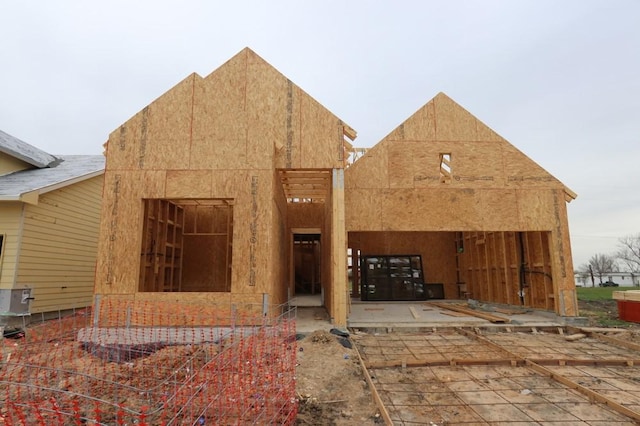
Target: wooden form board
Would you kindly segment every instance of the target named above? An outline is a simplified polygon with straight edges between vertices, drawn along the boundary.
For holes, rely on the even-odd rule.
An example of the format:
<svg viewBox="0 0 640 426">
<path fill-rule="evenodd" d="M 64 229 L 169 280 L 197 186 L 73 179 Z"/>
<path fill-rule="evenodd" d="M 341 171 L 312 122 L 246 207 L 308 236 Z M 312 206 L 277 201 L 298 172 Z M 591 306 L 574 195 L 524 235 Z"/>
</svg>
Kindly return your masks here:
<svg viewBox="0 0 640 426">
<path fill-rule="evenodd" d="M 376 378 L 372 382 L 395 422 L 420 423 L 495 423 L 520 421 L 545 423 L 559 421 L 588 423 L 596 418 L 607 424 L 626 424 L 639 419 L 637 390 L 637 354 L 614 344 L 604 345 L 592 340 L 568 343 L 564 336 L 555 334 L 552 329 L 544 333 L 510 332 L 503 333 L 492 331 L 482 336 L 470 331 L 458 329 L 458 335 L 452 330 L 435 332 L 431 334 L 418 333 L 388 334 L 362 334 L 355 340 L 362 354 L 364 369 L 376 369 L 370 373 Z M 581 397 L 574 389 L 586 396 Z M 625 418 L 616 413 L 631 417 Z"/>
</svg>

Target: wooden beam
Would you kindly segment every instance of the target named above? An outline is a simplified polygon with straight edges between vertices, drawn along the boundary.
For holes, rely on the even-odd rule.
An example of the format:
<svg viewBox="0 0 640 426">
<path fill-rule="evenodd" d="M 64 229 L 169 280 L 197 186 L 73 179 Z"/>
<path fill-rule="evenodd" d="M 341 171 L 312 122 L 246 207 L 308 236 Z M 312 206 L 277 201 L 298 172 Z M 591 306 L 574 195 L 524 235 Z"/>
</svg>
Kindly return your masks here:
<svg viewBox="0 0 640 426">
<path fill-rule="evenodd" d="M 618 346 L 637 351 L 640 351 L 640 344 L 635 343 L 617 338 L 603 335 L 598 333 L 593 333 L 585 331 L 589 337 L 595 338 L 604 342 L 610 343 Z"/>
<path fill-rule="evenodd" d="M 480 359 L 470 358 L 460 359 L 452 358 L 450 359 L 441 359 L 437 360 L 419 359 L 413 360 L 399 359 L 391 360 L 366 362 L 365 365 L 371 369 L 380 369 L 400 367 L 420 367 L 443 366 L 477 366 L 504 365 L 513 366 L 520 365 L 524 365 L 524 360 L 500 358 L 490 359 Z"/>
<path fill-rule="evenodd" d="M 351 141 L 355 140 L 357 136 L 357 132 L 349 126 L 347 125 L 343 125 L 343 131 L 344 135 L 348 137 Z"/>
<path fill-rule="evenodd" d="M 367 368 L 356 345 L 352 345 L 360 363 L 364 375 L 367 383 L 371 392 L 373 399 L 377 407 L 383 420 L 387 426 L 393 426 L 394 424 L 390 417 L 389 413 L 384 404 L 382 400 Z"/>
<path fill-rule="evenodd" d="M 540 374 L 551 378 L 561 383 L 566 386 L 575 390 L 587 396 L 591 399 L 604 404 L 616 411 L 640 422 L 640 412 L 635 411 L 628 408 L 599 393 L 577 383 L 558 373 L 556 373 L 537 363 L 531 360 L 526 360 L 526 365 Z"/>
<path fill-rule="evenodd" d="M 331 235 L 330 239 L 331 243 L 331 286 L 332 290 L 331 301 L 331 315 L 336 326 L 341 327 L 346 326 L 347 318 L 347 248 L 345 218 L 344 169 L 333 169 L 333 174 L 331 196 Z"/>
<path fill-rule="evenodd" d="M 616 411 L 620 413 L 636 420 L 640 420 L 640 413 L 630 409 L 620 404 L 605 396 L 583 386 L 573 381 L 558 373 L 552 371 L 537 362 L 542 360 L 526 359 L 481 336 L 460 328 L 456 328 L 456 331 L 468 336 L 484 342 L 495 348 L 511 355 L 519 362 L 524 360 L 525 366 L 530 368 L 539 374 L 549 377 L 589 397 L 592 401 L 594 400 L 604 404 Z M 636 360 L 616 359 L 611 362 L 624 362 L 627 364 L 614 364 L 621 365 L 633 366 Z M 606 363 L 608 360 L 581 360 L 586 362 L 597 362 Z M 563 361 L 567 362 L 570 360 L 556 360 L 557 363 Z M 546 360 L 544 362 L 554 361 L 552 360 Z"/>
<path fill-rule="evenodd" d="M 509 323 L 512 321 L 510 319 L 494 315 L 488 313 L 480 312 L 476 310 L 464 307 L 458 304 L 452 303 L 431 302 L 427 302 L 424 304 L 432 305 L 441 308 L 463 313 L 480 318 L 485 319 L 493 323 Z"/>
</svg>

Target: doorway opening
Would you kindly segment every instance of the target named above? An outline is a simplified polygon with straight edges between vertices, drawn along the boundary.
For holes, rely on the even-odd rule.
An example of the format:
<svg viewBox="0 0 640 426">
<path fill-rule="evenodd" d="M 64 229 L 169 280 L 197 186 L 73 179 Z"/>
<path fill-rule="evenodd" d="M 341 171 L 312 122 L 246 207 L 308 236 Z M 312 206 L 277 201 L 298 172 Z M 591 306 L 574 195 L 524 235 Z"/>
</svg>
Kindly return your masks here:
<svg viewBox="0 0 640 426">
<path fill-rule="evenodd" d="M 295 295 L 320 295 L 322 286 L 321 263 L 321 235 L 318 233 L 293 233 L 293 262 L 295 289 Z"/>
</svg>

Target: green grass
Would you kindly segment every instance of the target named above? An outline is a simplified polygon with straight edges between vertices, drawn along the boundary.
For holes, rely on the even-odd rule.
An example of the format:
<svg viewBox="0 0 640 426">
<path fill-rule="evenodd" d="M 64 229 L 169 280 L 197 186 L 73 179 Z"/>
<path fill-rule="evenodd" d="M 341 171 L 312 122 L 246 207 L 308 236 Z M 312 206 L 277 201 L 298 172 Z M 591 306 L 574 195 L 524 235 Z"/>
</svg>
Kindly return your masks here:
<svg viewBox="0 0 640 426">
<path fill-rule="evenodd" d="M 587 287 L 577 287 L 577 295 L 579 300 L 589 301 L 604 300 L 608 300 L 612 299 L 612 293 L 619 288 L 613 287 L 593 287 L 595 288 Z"/>
<path fill-rule="evenodd" d="M 637 290 L 640 288 L 638 287 L 576 287 L 578 300 L 589 301 L 608 300 L 612 300 L 612 293 L 615 291 L 620 291 Z"/>
</svg>

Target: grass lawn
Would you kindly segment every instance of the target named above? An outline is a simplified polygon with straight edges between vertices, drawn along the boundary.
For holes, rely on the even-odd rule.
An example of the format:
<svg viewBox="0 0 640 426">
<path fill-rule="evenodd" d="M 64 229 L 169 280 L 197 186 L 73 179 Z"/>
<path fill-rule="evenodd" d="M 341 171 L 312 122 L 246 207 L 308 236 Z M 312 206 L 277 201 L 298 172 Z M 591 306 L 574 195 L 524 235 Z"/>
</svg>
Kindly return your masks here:
<svg viewBox="0 0 640 426">
<path fill-rule="evenodd" d="M 621 291 L 636 290 L 640 289 L 640 287 L 576 287 L 578 300 L 588 301 L 611 300 L 612 298 L 612 293 L 615 291 Z"/>
<path fill-rule="evenodd" d="M 613 300 L 612 295 L 613 291 L 620 291 L 639 290 L 639 287 L 576 287 L 579 304 L 580 315 L 589 318 L 590 326 L 611 327 L 637 327 L 638 323 L 627 322 L 619 319 L 618 312 L 617 301 Z"/>
</svg>

